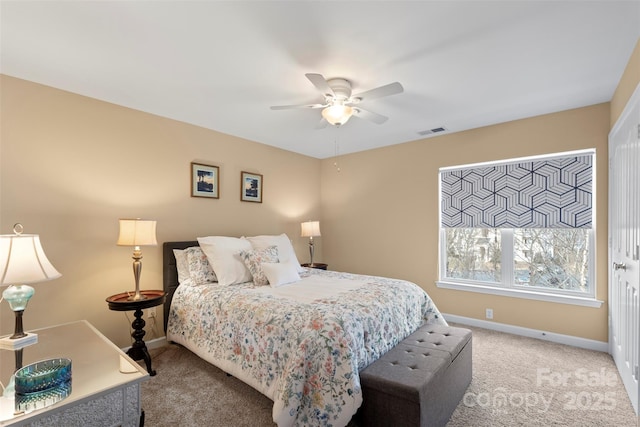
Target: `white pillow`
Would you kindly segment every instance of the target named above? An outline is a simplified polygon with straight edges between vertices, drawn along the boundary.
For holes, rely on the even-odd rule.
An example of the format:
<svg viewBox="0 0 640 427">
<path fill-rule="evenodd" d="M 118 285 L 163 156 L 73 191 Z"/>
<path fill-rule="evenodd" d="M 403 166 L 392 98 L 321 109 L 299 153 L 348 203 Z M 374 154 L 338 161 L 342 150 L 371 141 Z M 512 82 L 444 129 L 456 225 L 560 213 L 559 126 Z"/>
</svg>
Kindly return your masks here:
<svg viewBox="0 0 640 427">
<path fill-rule="evenodd" d="M 296 265 L 290 261 L 289 262 L 279 263 L 262 263 L 262 269 L 264 274 L 267 278 L 271 287 L 275 287 L 301 280 L 296 267 Z"/>
<path fill-rule="evenodd" d="M 244 238 L 249 241 L 251 245 L 254 249 L 263 249 L 273 245 L 277 246 L 278 250 L 278 257 L 280 262 L 285 262 L 290 261 L 294 263 L 298 272 L 304 271 L 297 258 L 290 240 L 287 235 L 284 233 L 280 235 L 263 235 Z"/>
<path fill-rule="evenodd" d="M 234 237 L 218 236 L 210 236 L 206 237 L 198 237 L 197 239 L 203 251 L 207 257 L 217 277 L 219 284 L 224 286 L 251 281 L 252 277 L 240 256 L 240 251 L 250 251 L 252 248 L 250 243 L 246 240 Z"/>
<path fill-rule="evenodd" d="M 178 283 L 181 284 L 186 282 L 190 277 L 190 275 L 186 252 L 184 250 L 174 249 L 173 251 L 176 261 L 176 266 L 178 278 Z"/>
</svg>

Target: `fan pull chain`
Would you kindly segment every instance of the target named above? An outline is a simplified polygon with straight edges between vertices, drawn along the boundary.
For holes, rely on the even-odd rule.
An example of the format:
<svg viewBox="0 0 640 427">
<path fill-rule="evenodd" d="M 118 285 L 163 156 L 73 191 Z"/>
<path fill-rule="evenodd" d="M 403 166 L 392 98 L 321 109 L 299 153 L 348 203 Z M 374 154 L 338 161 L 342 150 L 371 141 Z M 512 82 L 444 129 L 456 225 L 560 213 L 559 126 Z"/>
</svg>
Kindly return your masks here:
<svg viewBox="0 0 640 427">
<path fill-rule="evenodd" d="M 338 173 L 342 171 L 341 170 L 338 162 L 339 154 L 338 130 L 338 128 L 337 127 L 336 130 L 336 135 L 334 141 L 334 157 L 335 159 L 333 165 Z"/>
</svg>

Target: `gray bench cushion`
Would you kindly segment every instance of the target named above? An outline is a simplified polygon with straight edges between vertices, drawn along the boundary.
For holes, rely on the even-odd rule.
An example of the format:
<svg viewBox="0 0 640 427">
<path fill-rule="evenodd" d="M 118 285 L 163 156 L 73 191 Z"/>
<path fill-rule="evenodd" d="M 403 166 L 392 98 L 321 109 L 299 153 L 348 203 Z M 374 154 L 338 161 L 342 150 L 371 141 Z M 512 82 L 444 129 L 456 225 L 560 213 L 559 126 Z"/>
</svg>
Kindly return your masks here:
<svg viewBox="0 0 640 427">
<path fill-rule="evenodd" d="M 402 343 L 431 349 L 444 351 L 449 353 L 453 357 L 458 354 L 471 338 L 471 333 L 468 329 L 432 324 L 427 324 L 417 330 L 402 341 Z"/>
<path fill-rule="evenodd" d="M 432 381 L 433 377 L 444 372 L 451 362 L 451 354 L 445 351 L 422 348 L 402 342 L 360 373 L 361 384 L 367 384 L 368 388 L 373 389 L 412 401 L 419 402 L 420 395 Z"/>
<path fill-rule="evenodd" d="M 360 377 L 364 400 L 360 415 L 364 426 L 444 426 L 462 398 L 471 380 L 472 370 L 472 351 L 471 332 L 467 329 L 436 325 L 424 325 L 380 358 L 360 372 Z"/>
</svg>

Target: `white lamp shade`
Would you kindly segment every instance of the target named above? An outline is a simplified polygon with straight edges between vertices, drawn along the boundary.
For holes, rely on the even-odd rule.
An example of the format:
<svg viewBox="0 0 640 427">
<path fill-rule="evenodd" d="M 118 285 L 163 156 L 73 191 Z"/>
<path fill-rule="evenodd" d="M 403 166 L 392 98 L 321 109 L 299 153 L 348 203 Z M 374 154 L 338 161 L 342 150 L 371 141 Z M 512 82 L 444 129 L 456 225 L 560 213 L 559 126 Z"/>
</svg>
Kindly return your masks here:
<svg viewBox="0 0 640 427">
<path fill-rule="evenodd" d="M 314 237 L 321 236 L 320 230 L 319 221 L 310 221 L 301 223 L 301 237 Z"/>
<path fill-rule="evenodd" d="M 353 108 L 349 106 L 338 104 L 336 104 L 331 106 L 327 107 L 322 110 L 322 116 L 332 125 L 341 125 L 347 122 L 353 113 Z"/>
<path fill-rule="evenodd" d="M 156 220 L 129 219 L 119 219 L 119 235 L 117 245 L 122 246 L 136 246 L 157 245 L 156 234 Z"/>
<path fill-rule="evenodd" d="M 43 249 L 38 235 L 34 235 L 17 234 L 15 235 L 0 235 L 0 286 L 19 284 L 23 285 L 56 279 L 61 275 L 53 266 L 47 258 Z"/>
</svg>

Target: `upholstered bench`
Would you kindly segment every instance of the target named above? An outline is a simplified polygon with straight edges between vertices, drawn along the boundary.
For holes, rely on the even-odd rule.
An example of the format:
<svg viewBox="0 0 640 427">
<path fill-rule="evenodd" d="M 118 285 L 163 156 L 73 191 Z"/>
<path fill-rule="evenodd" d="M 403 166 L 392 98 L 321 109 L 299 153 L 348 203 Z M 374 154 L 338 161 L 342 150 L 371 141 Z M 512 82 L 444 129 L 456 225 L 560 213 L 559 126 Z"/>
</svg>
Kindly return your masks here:
<svg viewBox="0 0 640 427">
<path fill-rule="evenodd" d="M 360 413 L 360 419 L 363 426 L 401 426 L 405 427 L 418 426 L 445 426 L 451 415 L 461 400 L 472 378 L 472 346 L 471 331 L 467 329 L 437 325 L 424 325 L 402 341 L 395 347 L 360 372 L 360 377 L 363 394 L 363 403 Z"/>
</svg>

